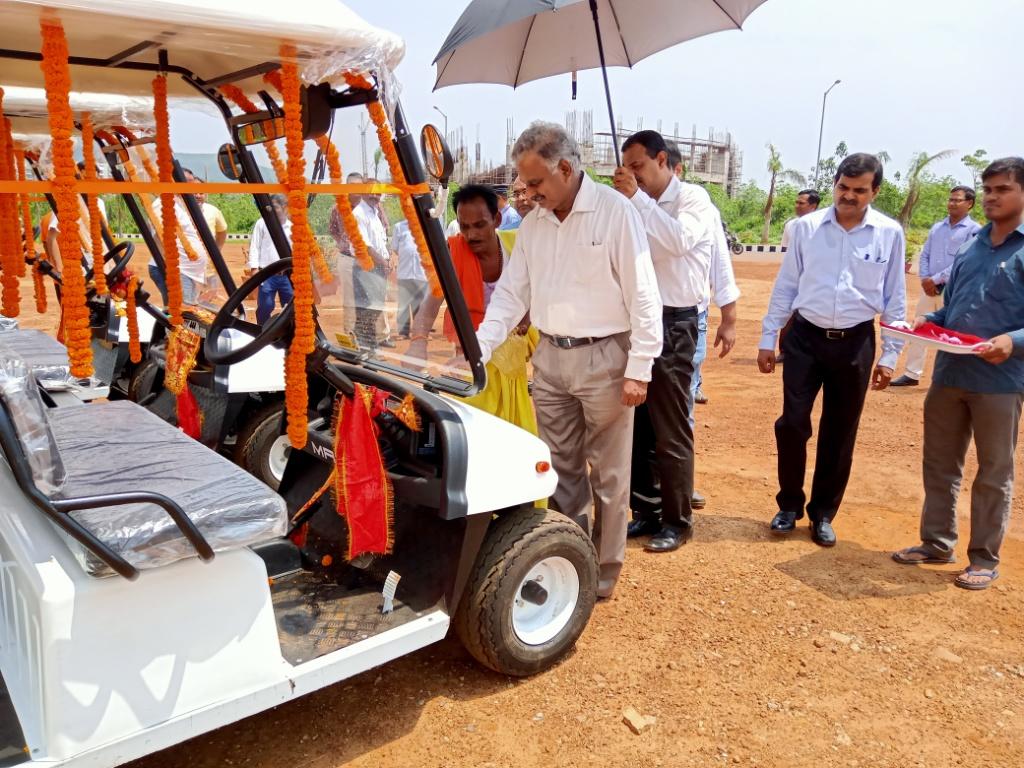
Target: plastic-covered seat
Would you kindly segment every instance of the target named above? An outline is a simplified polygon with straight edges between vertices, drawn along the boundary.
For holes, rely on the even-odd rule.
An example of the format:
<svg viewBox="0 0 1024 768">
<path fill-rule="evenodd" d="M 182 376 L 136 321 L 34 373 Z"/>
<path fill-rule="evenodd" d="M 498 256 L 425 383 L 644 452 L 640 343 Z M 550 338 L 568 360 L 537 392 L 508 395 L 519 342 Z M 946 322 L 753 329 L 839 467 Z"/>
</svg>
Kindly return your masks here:
<svg viewBox="0 0 1024 768">
<path fill-rule="evenodd" d="M 0 357 L 10 357 L 15 356 L 21 359 L 27 364 L 38 381 L 67 380 L 70 376 L 70 366 L 66 347 L 44 331 L 32 329 L 14 329 L 0 332 Z"/>
<path fill-rule="evenodd" d="M 4 332 L 19 329 L 19 325 L 16 319 L 4 316 L 0 316 L 0 332 Z"/>
<path fill-rule="evenodd" d="M 287 509 L 284 500 L 261 481 L 134 403 L 120 401 L 48 410 L 48 420 L 67 474 L 65 482 L 54 498 L 68 498 L 144 490 L 165 495 L 181 507 L 215 551 L 243 547 L 285 535 L 287 524 Z M 138 503 L 72 512 L 72 516 L 104 544 L 139 569 L 155 568 L 196 554 L 194 549 L 165 511 L 152 504 Z M 113 572 L 89 551 L 83 551 L 82 564 L 91 575 L 107 575 Z"/>
</svg>

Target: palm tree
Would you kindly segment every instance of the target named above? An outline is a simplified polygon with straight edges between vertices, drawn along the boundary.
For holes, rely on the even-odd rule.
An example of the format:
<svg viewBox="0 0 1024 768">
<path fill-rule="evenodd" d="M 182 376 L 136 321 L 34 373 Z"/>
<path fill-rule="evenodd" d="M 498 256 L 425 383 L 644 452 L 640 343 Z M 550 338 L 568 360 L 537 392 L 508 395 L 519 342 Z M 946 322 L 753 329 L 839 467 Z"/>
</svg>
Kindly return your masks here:
<svg viewBox="0 0 1024 768">
<path fill-rule="evenodd" d="M 769 157 L 767 165 L 767 169 L 771 174 L 769 189 L 767 198 L 763 213 L 764 219 L 760 241 L 764 244 L 768 242 L 771 219 L 777 182 L 779 179 L 791 181 L 799 186 L 806 186 L 806 180 L 803 175 L 792 169 L 784 169 L 779 151 L 772 143 L 766 145 L 769 152 Z"/>
<path fill-rule="evenodd" d="M 373 160 L 374 164 L 374 177 L 379 179 L 379 168 L 381 163 L 383 159 L 383 152 L 379 147 L 374 150 Z"/>
<path fill-rule="evenodd" d="M 922 174 L 929 165 L 935 161 L 948 158 L 954 154 L 954 150 L 942 150 L 932 155 L 922 151 L 912 159 L 906 178 L 906 198 L 898 217 L 898 221 L 906 229 L 910 222 L 914 209 L 919 201 L 921 181 Z"/>
</svg>

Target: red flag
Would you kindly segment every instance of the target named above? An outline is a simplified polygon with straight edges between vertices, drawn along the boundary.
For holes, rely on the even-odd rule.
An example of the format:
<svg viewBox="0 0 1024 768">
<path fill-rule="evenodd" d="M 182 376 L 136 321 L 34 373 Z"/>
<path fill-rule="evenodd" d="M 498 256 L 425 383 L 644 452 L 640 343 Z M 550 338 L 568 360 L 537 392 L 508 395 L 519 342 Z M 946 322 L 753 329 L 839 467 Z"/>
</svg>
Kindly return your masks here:
<svg viewBox="0 0 1024 768">
<path fill-rule="evenodd" d="M 357 384 L 354 397 L 340 397 L 336 405 L 335 442 L 336 485 L 339 514 L 346 519 L 349 531 L 348 542 L 348 560 L 365 553 L 389 554 L 393 547 L 393 489 L 385 467 L 378 439 L 378 429 L 373 419 L 384 407 L 388 396 L 386 392 Z"/>
</svg>

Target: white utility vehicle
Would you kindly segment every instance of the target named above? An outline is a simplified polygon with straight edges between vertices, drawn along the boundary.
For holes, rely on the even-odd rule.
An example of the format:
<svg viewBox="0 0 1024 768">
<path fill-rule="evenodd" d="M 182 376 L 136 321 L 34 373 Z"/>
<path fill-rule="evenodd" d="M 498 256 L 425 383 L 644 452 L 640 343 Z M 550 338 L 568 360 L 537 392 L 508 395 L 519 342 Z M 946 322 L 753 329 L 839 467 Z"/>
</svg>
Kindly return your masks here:
<svg viewBox="0 0 1024 768">
<path fill-rule="evenodd" d="M 501 673 L 523 676 L 545 670 L 569 652 L 586 626 L 596 597 L 596 553 L 587 535 L 565 517 L 534 507 L 556 487 L 548 448 L 534 436 L 460 401 L 484 382 L 479 350 L 429 192 L 419 191 L 412 198 L 473 384 L 448 374 L 433 361 L 409 361 L 402 351 L 350 349 L 338 344 L 345 314 L 319 305 L 317 350 L 308 358 L 310 417 L 306 449 L 291 451 L 278 492 L 133 402 L 55 404 L 42 396 L 32 368 L 12 352 L 0 353 L 0 668 L 0 765 L 115 766 L 363 672 L 443 638 L 453 627 L 475 659 Z M 380 101 L 386 108 L 408 184 L 424 183 L 424 166 L 395 95 L 392 71 L 404 51 L 400 38 L 372 27 L 335 0 L 286 4 L 247 0 L 0 0 L 0 85 L 40 86 L 40 15 L 56 14 L 66 30 L 75 89 L 146 95 L 154 74 L 165 71 L 172 94 L 201 93 L 221 105 L 246 182 L 258 179 L 254 159 L 238 134 L 239 126 L 281 117 L 267 99 L 268 114 L 237 117 L 222 100 L 217 86 L 236 83 L 251 94 L 261 91 L 259 76 L 277 69 L 281 43 L 297 46 L 309 112 Z M 350 533 L 331 493 L 319 494 L 335 467 L 335 411 L 358 386 L 379 388 L 391 405 L 410 395 L 421 423 L 416 427 L 386 411 L 375 419 L 379 449 L 393 493 L 393 553 L 346 560 Z M 259 327 L 235 314 L 249 292 L 292 266 L 286 258 L 257 273 L 237 290 L 205 329 L 204 354 L 215 371 L 231 372 L 263 352 L 282 356 L 294 332 L 289 307 Z M 444 165 L 436 131 L 428 131 L 431 172 Z M 341 77 L 348 70 L 370 75 L 374 87 L 353 89 Z"/>
</svg>

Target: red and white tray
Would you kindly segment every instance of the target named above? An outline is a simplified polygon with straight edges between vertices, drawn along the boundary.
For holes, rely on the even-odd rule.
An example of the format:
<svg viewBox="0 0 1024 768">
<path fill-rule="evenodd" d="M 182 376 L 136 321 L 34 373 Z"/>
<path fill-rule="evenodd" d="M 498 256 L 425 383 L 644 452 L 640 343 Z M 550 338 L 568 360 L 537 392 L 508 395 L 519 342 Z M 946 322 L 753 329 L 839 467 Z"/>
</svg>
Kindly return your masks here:
<svg viewBox="0 0 1024 768">
<path fill-rule="evenodd" d="M 882 322 L 881 326 L 883 335 L 921 343 L 928 347 L 954 354 L 975 354 L 980 346 L 988 341 L 979 337 L 946 329 L 932 323 L 926 323 L 915 330 L 908 328 L 889 325 Z"/>
</svg>

